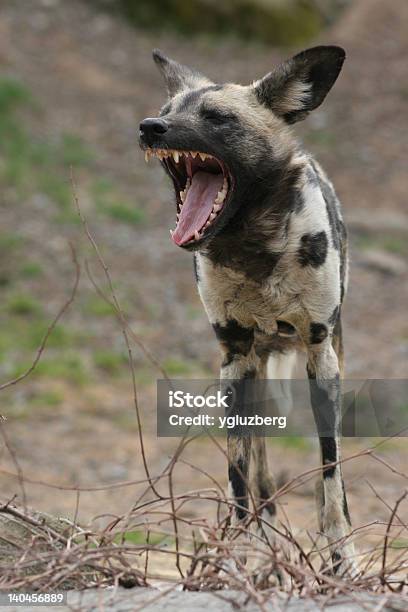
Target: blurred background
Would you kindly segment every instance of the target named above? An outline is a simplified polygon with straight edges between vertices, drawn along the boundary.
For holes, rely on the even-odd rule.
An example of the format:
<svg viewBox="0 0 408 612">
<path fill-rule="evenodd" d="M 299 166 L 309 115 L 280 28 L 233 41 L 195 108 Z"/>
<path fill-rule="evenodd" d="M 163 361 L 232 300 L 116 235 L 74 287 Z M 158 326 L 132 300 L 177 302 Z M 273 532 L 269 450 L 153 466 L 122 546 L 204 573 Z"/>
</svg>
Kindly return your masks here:
<svg viewBox="0 0 408 612">
<path fill-rule="evenodd" d="M 138 122 L 155 114 L 166 99 L 163 84 L 150 56 L 153 46 L 209 75 L 214 80 L 248 83 L 271 70 L 278 61 L 314 44 L 340 44 L 347 50 L 347 60 L 339 79 L 326 101 L 295 131 L 328 172 L 342 201 L 351 241 L 351 278 L 345 309 L 346 372 L 349 378 L 403 378 L 407 376 L 408 334 L 407 305 L 408 260 L 407 161 L 407 100 L 408 3 L 404 0 L 286 0 L 189 0 L 94 0 L 1 0 L 0 17 L 0 384 L 18 375 L 30 365 L 48 325 L 69 294 L 75 276 L 68 242 L 74 245 L 82 266 L 87 258 L 94 277 L 106 288 L 103 273 L 82 230 L 73 202 L 69 171 L 72 167 L 81 208 L 109 268 L 118 297 L 133 330 L 172 377 L 201 378 L 218 373 L 219 351 L 194 286 L 191 255 L 175 248 L 168 231 L 175 223 L 172 191 L 156 161 L 146 166 L 138 145 Z M 77 297 L 53 333 L 36 371 L 20 384 L 0 392 L 0 412 L 9 447 L 0 441 L 2 498 L 22 495 L 21 484 L 13 475 L 20 469 L 28 480 L 50 482 L 63 488 L 24 483 L 28 503 L 39 509 L 72 517 L 78 500 L 72 486 L 94 487 L 143 478 L 126 345 L 112 309 L 96 292 L 83 271 Z M 370 491 L 371 482 L 391 506 L 400 493 L 401 479 L 366 458 L 345 465 L 354 524 L 388 517 L 389 509 Z M 150 471 L 155 475 L 165 466 L 177 441 L 155 437 L 156 379 L 162 377 L 135 344 L 133 350 L 139 399 Z M 281 481 L 318 464 L 317 444 L 307 439 L 270 439 L 271 464 Z M 135 488 L 130 487 L 81 493 L 78 517 L 85 523 L 98 513 L 124 513 L 136 498 Z M 312 483 L 285 497 L 285 511 L 297 529 L 316 529 Z M 191 443 L 184 456 L 226 484 L 225 458 L 204 439 Z M 182 463 L 175 472 L 176 488 L 196 488 L 209 484 L 204 475 Z M 400 469 L 407 461 L 406 438 L 386 443 L 378 452 Z M 345 455 L 371 444 L 371 440 L 346 440 Z"/>
</svg>

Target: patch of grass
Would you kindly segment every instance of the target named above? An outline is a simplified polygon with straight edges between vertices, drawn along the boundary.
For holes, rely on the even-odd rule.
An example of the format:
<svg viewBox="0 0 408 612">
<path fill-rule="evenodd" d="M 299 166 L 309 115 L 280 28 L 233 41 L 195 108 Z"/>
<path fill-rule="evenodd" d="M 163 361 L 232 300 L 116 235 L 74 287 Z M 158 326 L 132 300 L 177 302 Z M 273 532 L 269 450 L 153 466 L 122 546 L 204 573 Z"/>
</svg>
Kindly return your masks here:
<svg viewBox="0 0 408 612">
<path fill-rule="evenodd" d="M 269 439 L 272 445 L 276 443 L 288 449 L 303 450 L 309 450 L 311 446 L 310 442 L 307 438 L 296 436 L 275 436 Z"/>
<path fill-rule="evenodd" d="M 27 105 L 33 101 L 30 91 L 18 80 L 12 77 L 2 76 L 0 79 L 0 118 L 7 115 L 21 105 Z"/>
<path fill-rule="evenodd" d="M 396 549 L 408 549 L 408 539 L 406 538 L 396 538 L 390 543 L 390 547 Z"/>
<path fill-rule="evenodd" d="M 0 326 L 0 359 L 6 360 L 7 354 L 14 355 L 18 352 L 23 358 L 26 354 L 31 356 L 33 352 L 38 348 L 49 326 L 49 320 L 42 314 L 35 313 L 33 316 L 25 316 L 13 313 L 13 315 L 7 315 L 7 323 Z M 81 339 L 79 335 L 59 323 L 48 338 L 47 347 L 53 349 L 63 349 L 70 348 L 79 343 Z M 18 308 L 21 309 L 21 302 L 18 302 Z M 25 309 L 26 304 L 22 303 Z"/>
<path fill-rule="evenodd" d="M 186 375 L 192 373 L 193 369 L 191 362 L 184 361 L 179 358 L 174 357 L 172 358 L 167 358 L 163 363 L 163 367 L 169 376 Z"/>
<path fill-rule="evenodd" d="M 127 357 L 123 354 L 116 353 L 112 351 L 98 351 L 94 353 L 94 363 L 97 368 L 111 375 L 118 375 L 123 370 L 123 366 L 128 363 Z"/>
<path fill-rule="evenodd" d="M 105 317 L 114 315 L 114 310 L 106 301 L 99 297 L 94 295 L 84 303 L 83 307 L 83 311 L 87 314 L 98 317 Z"/>
<path fill-rule="evenodd" d="M 27 279 L 36 278 L 42 275 L 43 274 L 43 270 L 40 264 L 33 262 L 26 262 L 20 269 L 20 276 Z"/>
<path fill-rule="evenodd" d="M 378 248 L 397 255 L 408 255 L 408 245 L 407 240 L 400 236 L 388 234 L 384 235 L 372 234 L 363 234 L 357 237 L 357 245 L 360 249 L 365 250 L 375 249 Z"/>
<path fill-rule="evenodd" d="M 4 233 L 0 235 L 0 257 L 6 257 L 11 253 L 9 252 L 15 250 L 23 243 L 22 237 L 17 234 L 13 233 Z"/>
<path fill-rule="evenodd" d="M 298 45 L 317 36 L 323 24 L 322 15 L 312 3 L 301 0 L 274 2 L 247 0 L 238 0 L 219 2 L 215 0 L 191 0 L 185 3 L 178 0 L 163 0 L 159 3 L 146 0 L 117 0 L 118 7 L 130 21 L 139 27 L 151 29 L 172 29 L 189 37 L 196 35 L 205 35 L 221 37 L 233 36 L 246 41 L 251 40 L 277 46 L 285 45 L 289 46 Z"/>
<path fill-rule="evenodd" d="M 67 177 L 66 179 L 62 178 L 56 174 L 44 173 L 38 177 L 38 188 L 45 194 L 55 203 L 61 208 L 66 210 L 70 209 L 72 202 L 72 194 L 71 187 Z"/>
<path fill-rule="evenodd" d="M 67 167 L 73 166 L 74 167 L 81 167 L 88 166 L 93 160 L 95 156 L 93 152 L 90 148 L 86 146 L 82 139 L 76 135 L 64 133 L 61 140 L 59 155 L 62 164 Z"/>
<path fill-rule="evenodd" d="M 91 194 L 94 200 L 97 209 L 107 216 L 120 222 L 132 225 L 140 225 L 145 221 L 146 217 L 145 212 L 139 207 L 126 201 L 115 189 L 113 184 L 109 180 L 101 179 L 93 183 L 91 190 Z"/>
<path fill-rule="evenodd" d="M 17 112 L 20 107 L 25 107 L 33 102 L 30 92 L 20 83 L 10 78 L 2 78 L 0 84 L 0 181 L 15 189 L 20 200 L 33 192 L 40 192 L 46 194 L 59 208 L 70 209 L 72 202 L 71 188 L 69 182 L 69 168 L 88 165 L 93 156 L 90 150 L 86 147 L 81 138 L 73 134 L 63 134 L 61 138 L 55 142 L 44 139 L 40 140 L 32 135 L 26 127 Z"/>
<path fill-rule="evenodd" d="M 105 206 L 104 210 L 105 214 L 115 220 L 128 224 L 135 225 L 139 225 L 145 221 L 145 216 L 144 212 L 136 207 L 133 207 L 129 204 L 122 202 L 112 202 Z"/>
<path fill-rule="evenodd" d="M 7 298 L 6 303 L 6 308 L 8 313 L 21 316 L 38 315 L 41 311 L 41 305 L 34 298 L 27 294 L 21 293 L 14 293 Z"/>
<path fill-rule="evenodd" d="M 59 391 L 50 389 L 39 392 L 35 396 L 31 402 L 34 406 L 43 407 L 41 406 L 52 407 L 57 406 L 61 404 L 63 400 L 63 394 Z"/>
<path fill-rule="evenodd" d="M 10 285 L 15 276 L 15 271 L 18 265 L 18 258 L 20 254 L 20 247 L 22 243 L 22 239 L 19 235 L 12 233 L 3 233 L 0 237 L 0 287 L 6 287 Z"/>
<path fill-rule="evenodd" d="M 135 372 L 136 382 L 139 387 L 147 387 L 155 383 L 158 377 L 153 369 L 148 367 L 138 366 Z"/>
<path fill-rule="evenodd" d="M 146 544 L 147 540 L 147 532 L 140 530 L 134 530 L 128 531 L 115 535 L 114 542 L 118 544 L 126 542 L 135 545 Z M 153 545 L 161 543 L 165 540 L 168 541 L 170 537 L 152 532 L 149 535 L 149 543 Z"/>
<path fill-rule="evenodd" d="M 72 352 L 56 353 L 52 356 L 48 350 L 37 365 L 32 375 L 33 379 L 40 379 L 64 380 L 77 385 L 83 385 L 88 379 L 88 373 L 83 362 L 77 354 Z M 32 363 L 32 359 L 25 359 L 24 361 L 20 361 L 8 374 L 10 378 L 18 377 L 28 369 Z"/>
<path fill-rule="evenodd" d="M 54 358 L 46 357 L 40 361 L 35 371 L 34 375 L 39 377 L 50 378 L 54 380 L 59 379 L 63 379 L 76 384 L 81 385 L 87 381 L 88 377 L 86 369 L 84 364 L 80 357 L 75 353 L 65 352 L 62 354 L 56 355 Z"/>
</svg>

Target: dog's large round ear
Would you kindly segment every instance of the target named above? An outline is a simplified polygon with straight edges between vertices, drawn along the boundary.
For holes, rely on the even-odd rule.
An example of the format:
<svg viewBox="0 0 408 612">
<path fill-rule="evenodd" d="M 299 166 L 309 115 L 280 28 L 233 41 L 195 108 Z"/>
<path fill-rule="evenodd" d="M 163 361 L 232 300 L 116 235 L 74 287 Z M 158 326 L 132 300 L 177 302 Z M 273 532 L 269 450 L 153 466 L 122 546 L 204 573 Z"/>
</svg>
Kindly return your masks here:
<svg viewBox="0 0 408 612">
<path fill-rule="evenodd" d="M 263 105 L 269 108 L 288 123 L 293 123 L 302 119 L 312 110 L 316 108 L 321 104 L 335 82 L 339 74 L 345 59 L 345 51 L 337 46 L 319 46 L 303 51 L 281 65 L 261 79 L 253 84 L 258 101 Z"/>
<path fill-rule="evenodd" d="M 213 84 L 212 82 L 204 76 L 198 72 L 165 56 L 159 49 L 154 49 L 152 54 L 155 62 L 164 78 L 169 96 L 172 97 L 183 90 L 192 89 Z"/>
</svg>

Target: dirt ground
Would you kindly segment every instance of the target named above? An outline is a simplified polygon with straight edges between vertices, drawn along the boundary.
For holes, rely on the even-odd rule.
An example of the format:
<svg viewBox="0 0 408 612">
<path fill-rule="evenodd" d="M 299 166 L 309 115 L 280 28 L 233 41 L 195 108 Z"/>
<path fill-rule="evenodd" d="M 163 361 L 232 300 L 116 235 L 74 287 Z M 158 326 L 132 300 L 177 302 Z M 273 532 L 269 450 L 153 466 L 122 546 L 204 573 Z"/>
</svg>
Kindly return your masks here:
<svg viewBox="0 0 408 612">
<path fill-rule="evenodd" d="M 91 164 L 74 171 L 82 208 L 107 262 L 132 328 L 172 375 L 191 378 L 216 373 L 219 361 L 217 347 L 194 287 L 191 256 L 174 248 L 168 234 L 174 215 L 169 196 L 169 187 L 155 165 L 146 166 L 137 145 L 139 120 L 156 112 L 164 100 L 163 86 L 150 58 L 154 46 L 210 75 L 215 80 L 248 82 L 269 71 L 285 52 L 229 40 L 188 40 L 140 32 L 108 14 L 100 13 L 83 1 L 40 0 L 27 12 L 22 3 L 3 0 L 0 11 L 0 72 L 20 79 L 30 90 L 37 104 L 22 115 L 34 138 L 52 140 L 64 132 L 78 134 L 95 153 Z M 336 24 L 317 41 L 344 45 L 348 58 L 342 75 L 326 102 L 297 131 L 331 176 L 343 204 L 351 241 L 351 280 L 345 310 L 347 374 L 350 378 L 403 378 L 407 376 L 408 216 L 406 207 L 407 99 L 408 4 L 403 0 L 353 2 Z M 21 469 L 28 481 L 24 486 L 28 503 L 41 510 L 73 517 L 78 497 L 70 487 L 95 488 L 144 478 L 128 366 L 94 366 L 94 354 L 125 353 L 121 331 L 113 316 L 91 307 L 93 292 L 84 272 L 76 302 L 64 318 L 65 328 L 81 339 L 69 350 L 80 353 L 86 375 L 76 379 L 55 375 L 34 376 L 4 393 L 0 399 L 3 425 L 13 456 L 3 443 L 1 454 L 2 498 L 23 494 L 19 482 L 11 474 Z M 29 190 L 19 199 L 11 186 L 0 194 L 1 232 L 16 233 L 21 240 L 18 262 L 6 253 L 5 262 L 13 269 L 23 260 L 41 265 L 43 274 L 16 280 L 18 291 L 26 291 L 40 303 L 46 318 L 51 319 L 68 294 L 74 276 L 67 241 L 75 243 L 81 260 L 90 256 L 96 277 L 102 282 L 102 274 L 77 222 L 55 215 L 55 204 L 38 189 Z M 391 507 L 407 483 L 403 477 L 367 457 L 344 465 L 353 521 L 356 526 L 373 521 L 387 522 Z M 175 439 L 157 439 L 155 432 L 155 380 L 159 375 L 135 346 L 138 393 L 149 465 L 152 475 L 161 472 L 177 443 Z M 269 442 L 271 465 L 282 481 L 317 465 L 318 453 L 315 441 L 282 439 Z M 124 487 L 80 492 L 78 518 L 85 523 L 97 515 L 116 515 L 125 512 L 138 497 L 141 486 Z M 112 180 L 126 200 L 137 203 L 144 216 L 143 224 L 129 224 L 99 212 L 89 189 L 94 177 Z M 297 532 L 316 531 L 312 482 L 282 498 L 281 509 Z M 226 484 L 225 457 L 206 440 L 198 440 L 190 445 L 182 457 Z M 377 453 L 403 473 L 407 464 L 406 438 L 383 445 Z M 175 472 L 176 490 L 208 486 L 208 478 L 184 463 Z M 18 333 L 13 347 L 1 365 L 2 380 L 9 379 L 8 359 L 21 359 Z M 345 440 L 345 456 L 372 444 L 373 440 Z M 203 503 L 185 510 L 195 516 L 206 516 L 213 511 Z M 3 330 L 10 324 L 6 312 L 0 313 Z M 51 359 L 58 360 L 57 348 L 50 348 Z M 58 486 L 30 484 L 29 479 Z M 20 319 L 21 335 L 28 321 Z"/>
</svg>

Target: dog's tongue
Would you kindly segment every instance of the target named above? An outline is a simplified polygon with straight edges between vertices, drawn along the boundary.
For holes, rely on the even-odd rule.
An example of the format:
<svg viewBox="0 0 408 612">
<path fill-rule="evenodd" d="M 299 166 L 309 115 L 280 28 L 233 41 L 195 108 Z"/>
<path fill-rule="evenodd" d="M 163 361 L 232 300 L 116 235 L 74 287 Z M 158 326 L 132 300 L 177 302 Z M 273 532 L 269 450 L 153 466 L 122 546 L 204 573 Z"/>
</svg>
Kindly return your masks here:
<svg viewBox="0 0 408 612">
<path fill-rule="evenodd" d="M 215 199 L 219 191 L 221 191 L 223 184 L 223 174 L 213 174 L 209 172 L 199 171 L 193 175 L 180 215 L 176 228 L 172 236 L 173 241 L 178 245 L 182 245 L 190 240 L 194 237 L 195 231 L 200 231 L 211 213 Z"/>
</svg>

